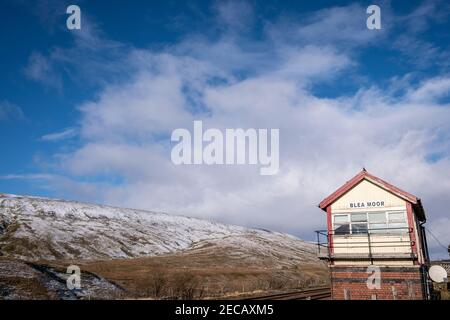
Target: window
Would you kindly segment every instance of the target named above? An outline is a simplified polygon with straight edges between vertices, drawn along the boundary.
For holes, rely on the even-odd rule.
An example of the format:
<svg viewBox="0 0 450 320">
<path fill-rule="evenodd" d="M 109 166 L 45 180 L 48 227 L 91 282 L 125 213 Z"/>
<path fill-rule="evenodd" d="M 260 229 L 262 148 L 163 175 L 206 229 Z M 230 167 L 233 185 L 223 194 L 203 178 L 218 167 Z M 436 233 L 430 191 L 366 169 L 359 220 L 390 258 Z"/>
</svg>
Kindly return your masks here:
<svg viewBox="0 0 450 320">
<path fill-rule="evenodd" d="M 348 219 L 348 214 L 344 214 L 346 215 L 335 215 L 334 218 L 334 223 L 337 224 L 347 224 L 349 222 Z"/>
<path fill-rule="evenodd" d="M 370 223 L 384 223 L 386 219 L 386 215 L 385 212 L 371 212 L 367 215 L 369 215 L 369 219 Z"/>
<path fill-rule="evenodd" d="M 398 220 L 396 221 L 400 220 L 404 220 L 405 216 L 404 218 L 404 212 L 388 212 L 389 221 L 390 220 L 395 220 L 393 221 Z"/>
<path fill-rule="evenodd" d="M 408 226 L 405 211 L 390 211 L 386 212 L 363 212 L 353 213 L 333 214 L 333 224 L 335 235 L 358 234 L 367 234 L 369 231 L 371 234 L 388 233 L 402 233 L 408 231 Z"/>
<path fill-rule="evenodd" d="M 340 235 L 349 234 L 350 232 L 349 215 L 347 214 L 339 214 L 333 216 L 334 220 L 334 222 L 333 220 L 335 234 Z"/>
<path fill-rule="evenodd" d="M 352 214 L 351 215 L 351 221 L 354 222 L 367 222 L 367 214 L 365 213 L 354 213 Z"/>
<path fill-rule="evenodd" d="M 393 232 L 403 232 L 407 231 L 408 226 L 406 221 L 405 212 L 389 212 L 387 213 L 388 219 L 388 223 L 390 230 L 391 228 Z"/>
<path fill-rule="evenodd" d="M 337 214 L 333 215 L 333 219 L 334 231 L 336 235 L 357 234 L 367 234 L 367 213 L 356 213 L 354 214 Z"/>
<path fill-rule="evenodd" d="M 367 223 L 360 223 L 356 224 L 352 224 L 351 226 L 352 234 L 367 234 L 368 230 L 367 225 Z"/>
<path fill-rule="evenodd" d="M 345 224 L 347 225 L 336 225 L 334 230 L 336 235 L 341 235 L 350 234 L 350 231 L 349 224 Z"/>
<path fill-rule="evenodd" d="M 370 212 L 369 214 L 368 212 L 369 222 L 369 228 L 371 231 L 371 233 L 385 233 L 387 230 L 386 212 Z"/>
<path fill-rule="evenodd" d="M 367 213 L 352 213 L 351 216 L 351 233 L 354 234 L 367 234 L 367 229 L 368 231 L 367 224 Z"/>
</svg>

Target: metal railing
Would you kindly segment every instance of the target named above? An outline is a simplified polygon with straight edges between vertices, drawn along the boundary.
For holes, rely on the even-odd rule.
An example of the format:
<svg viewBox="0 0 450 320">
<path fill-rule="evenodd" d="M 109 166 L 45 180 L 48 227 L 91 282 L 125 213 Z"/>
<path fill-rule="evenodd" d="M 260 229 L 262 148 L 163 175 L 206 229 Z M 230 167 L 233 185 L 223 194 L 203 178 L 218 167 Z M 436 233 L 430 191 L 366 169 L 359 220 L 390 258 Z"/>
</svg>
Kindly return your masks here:
<svg viewBox="0 0 450 320">
<path fill-rule="evenodd" d="M 358 258 L 371 260 L 382 258 L 404 258 L 413 259 L 417 258 L 413 248 L 415 244 L 411 236 L 413 229 L 408 227 L 400 228 L 373 228 L 353 233 L 348 232 L 337 232 L 334 230 L 321 230 L 315 231 L 317 235 L 317 248 L 319 257 L 328 259 L 349 258 Z"/>
</svg>

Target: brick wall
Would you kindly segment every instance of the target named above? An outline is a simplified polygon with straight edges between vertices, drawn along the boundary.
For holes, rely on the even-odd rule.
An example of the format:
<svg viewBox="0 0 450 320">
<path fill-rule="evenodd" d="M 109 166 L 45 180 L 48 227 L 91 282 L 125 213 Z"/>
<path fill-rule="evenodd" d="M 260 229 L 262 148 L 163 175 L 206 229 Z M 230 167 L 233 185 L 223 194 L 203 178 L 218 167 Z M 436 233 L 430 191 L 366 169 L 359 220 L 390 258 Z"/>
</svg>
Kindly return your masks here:
<svg viewBox="0 0 450 320">
<path fill-rule="evenodd" d="M 381 285 L 380 289 L 369 289 L 367 286 L 367 281 L 369 274 L 365 267 L 343 267 L 331 266 L 332 298 L 335 300 L 368 300 L 372 299 L 383 300 L 420 300 L 424 299 L 422 280 L 420 268 L 415 267 L 381 267 Z"/>
</svg>

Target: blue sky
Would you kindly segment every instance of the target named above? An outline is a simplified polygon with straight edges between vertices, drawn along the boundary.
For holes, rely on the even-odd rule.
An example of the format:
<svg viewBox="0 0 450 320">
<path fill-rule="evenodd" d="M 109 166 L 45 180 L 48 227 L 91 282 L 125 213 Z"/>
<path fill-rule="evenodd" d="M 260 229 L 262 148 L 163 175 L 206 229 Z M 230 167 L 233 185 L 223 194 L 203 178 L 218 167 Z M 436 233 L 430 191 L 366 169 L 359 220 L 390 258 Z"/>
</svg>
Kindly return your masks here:
<svg viewBox="0 0 450 320">
<path fill-rule="evenodd" d="M 0 133 L 3 137 L 0 167 L 0 192 L 49 196 L 172 212 L 216 219 L 222 221 L 279 230 L 310 238 L 313 229 L 324 226 L 324 217 L 316 207 L 317 202 L 365 166 L 373 173 L 423 198 L 432 229 L 449 243 L 450 215 L 445 207 L 450 190 L 450 113 L 449 109 L 450 69 L 450 7 L 446 1 L 380 1 L 382 30 L 366 29 L 366 9 L 372 2 L 338 1 L 147 1 L 78 1 L 82 14 L 82 29 L 70 31 L 66 27 L 66 7 L 74 2 L 56 1 L 7 1 L 0 5 L 2 49 L 0 53 Z M 281 128 L 280 174 L 269 178 L 259 177 L 252 168 L 174 168 L 170 162 L 170 132 L 177 127 L 190 127 L 198 117 L 213 127 Z"/>
</svg>

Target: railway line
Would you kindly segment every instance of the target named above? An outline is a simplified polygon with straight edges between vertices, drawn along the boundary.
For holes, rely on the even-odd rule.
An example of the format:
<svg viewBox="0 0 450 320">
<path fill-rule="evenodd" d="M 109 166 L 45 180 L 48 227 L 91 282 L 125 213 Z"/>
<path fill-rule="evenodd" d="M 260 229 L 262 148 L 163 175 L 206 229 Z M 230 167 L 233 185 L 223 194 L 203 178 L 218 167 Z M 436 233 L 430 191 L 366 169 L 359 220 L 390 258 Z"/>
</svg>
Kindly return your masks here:
<svg viewBox="0 0 450 320">
<path fill-rule="evenodd" d="M 303 290 L 289 292 L 262 296 L 251 297 L 245 300 L 318 300 L 331 298 L 331 291 L 330 287 L 317 287 L 315 288 L 311 288 Z"/>
</svg>

